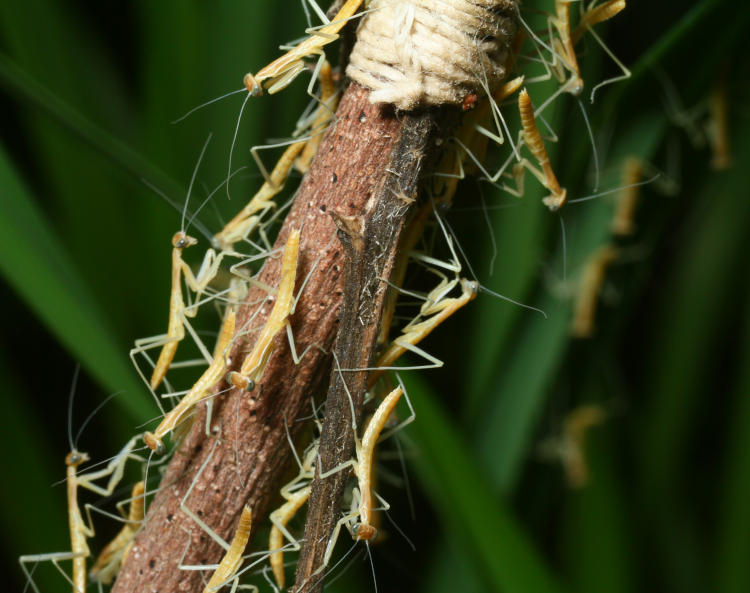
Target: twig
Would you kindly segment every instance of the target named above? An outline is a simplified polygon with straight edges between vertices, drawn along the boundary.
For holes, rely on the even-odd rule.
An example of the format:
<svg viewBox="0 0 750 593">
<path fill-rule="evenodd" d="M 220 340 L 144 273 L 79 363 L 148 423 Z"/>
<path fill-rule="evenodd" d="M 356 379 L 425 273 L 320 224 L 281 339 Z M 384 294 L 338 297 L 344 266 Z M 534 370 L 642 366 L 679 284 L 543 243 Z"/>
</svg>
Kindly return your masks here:
<svg viewBox="0 0 750 593">
<path fill-rule="evenodd" d="M 375 193 L 362 212 L 353 216 L 336 216 L 340 239 L 345 248 L 345 296 L 335 348 L 336 359 L 342 369 L 365 368 L 371 366 L 387 291 L 386 279 L 390 278 L 408 215 L 416 201 L 417 190 L 421 178 L 430 167 L 441 129 L 453 110 L 431 110 L 402 117 L 398 138 Z M 332 371 L 320 444 L 318 473 L 313 483 L 306 522 L 304 542 L 298 563 L 295 592 L 320 592 L 323 584 L 323 561 L 330 537 L 337 520 L 349 472 L 341 470 L 321 480 L 319 475 L 345 462 L 353 456 L 354 436 L 352 424 L 352 405 L 358 425 L 361 419 L 363 398 L 367 384 L 368 371 L 341 372 L 336 365 Z"/>
<path fill-rule="evenodd" d="M 276 348 L 256 389 L 251 393 L 234 390 L 214 398 L 213 425 L 220 438 L 214 450 L 214 438 L 204 435 L 205 405 L 201 403 L 195 424 L 169 465 L 159 491 L 148 511 L 146 522 L 113 589 L 115 593 L 142 591 L 201 591 L 202 573 L 178 569 L 178 563 L 187 545 L 184 564 L 206 564 L 218 561 L 223 552 L 209 536 L 180 510 L 180 502 L 208 455 L 213 454 L 186 504 L 225 540 L 230 540 L 244 504 L 253 507 L 253 533 L 264 522 L 291 459 L 285 424 L 296 439 L 305 425 L 297 420 L 310 415 L 310 398 L 325 391 L 330 367 L 330 352 L 334 342 L 343 295 L 341 268 L 344 258 L 331 211 L 342 217 L 357 215 L 367 210 L 390 162 L 389 157 L 402 125 L 390 109 L 368 104 L 367 91 L 353 84 L 343 96 L 334 124 L 328 132 L 275 244 L 280 249 L 292 228 L 302 228 L 296 290 L 314 266 L 314 270 L 291 320 L 298 351 L 314 345 L 296 367 L 293 362 L 285 336 L 277 336 Z M 254 288 L 238 315 L 238 329 L 256 312 L 257 302 L 269 295 Z M 232 370 L 240 365 L 245 353 L 252 348 L 256 333 L 240 337 L 230 355 Z M 269 258 L 258 279 L 270 286 L 278 285 L 280 260 Z M 252 327 L 262 326 L 271 308 L 268 302 L 252 323 Z M 223 381 L 218 390 L 228 387 Z"/>
</svg>

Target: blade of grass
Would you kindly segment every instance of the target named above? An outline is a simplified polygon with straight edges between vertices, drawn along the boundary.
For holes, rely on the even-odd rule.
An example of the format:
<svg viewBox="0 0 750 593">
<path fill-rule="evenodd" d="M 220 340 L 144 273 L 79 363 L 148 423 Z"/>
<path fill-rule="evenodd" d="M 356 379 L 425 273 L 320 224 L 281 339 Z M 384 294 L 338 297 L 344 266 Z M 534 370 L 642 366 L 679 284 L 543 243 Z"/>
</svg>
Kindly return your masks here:
<svg viewBox="0 0 750 593">
<path fill-rule="evenodd" d="M 665 557 L 663 561 L 667 575 L 686 586 L 697 580 L 695 574 L 685 574 L 685 565 L 694 572 L 706 566 L 702 539 L 691 526 L 697 519 L 690 508 L 690 501 L 682 496 L 683 488 L 694 478 L 689 463 L 693 429 L 702 417 L 701 409 L 707 389 L 711 389 L 716 352 L 725 345 L 725 337 L 717 332 L 727 311 L 717 301 L 729 301 L 736 293 L 735 271 L 742 268 L 747 226 L 750 222 L 750 203 L 739 197 L 746 193 L 746 170 L 738 166 L 722 174 L 708 177 L 694 197 L 694 205 L 682 232 L 684 246 L 670 266 L 666 294 L 655 318 L 658 322 L 653 329 L 653 345 L 646 354 L 646 360 L 651 361 L 643 391 L 646 404 L 639 434 L 644 508 L 649 509 L 648 520 L 654 535 L 661 539 L 653 544 Z M 736 131 L 735 156 L 737 162 L 746 163 L 750 157 L 749 127 L 746 120 Z M 675 524 L 682 527 L 691 538 L 683 537 L 673 546 L 670 535 Z"/>
<path fill-rule="evenodd" d="M 22 398 L 13 396 L 24 392 L 13 372 L 7 366 L 4 359 L 0 359 L 0 380 L 3 386 L 3 413 L 13 421 L 6 423 L 0 436 L 0 445 L 4 451 L 13 453 L 5 456 L 4 472 L 15 479 L 7 480 L 0 492 L 0 531 L 8 558 L 16 559 L 19 555 L 66 550 L 70 547 L 64 519 L 65 494 L 64 487 L 51 488 L 53 480 L 64 477 L 62 458 L 51 445 L 46 434 L 39 429 L 39 423 L 35 421 L 35 410 Z M 41 590 L 56 590 L 62 584 L 61 575 L 41 571 L 34 579 Z M 13 572 L 6 579 L 17 583 L 16 590 L 21 591 L 25 585 L 21 569 L 16 564 L 9 568 Z M 30 512 L 19 512 L 19 501 L 23 501 L 23 508 Z M 60 461 L 56 466 L 52 460 Z M 40 539 L 41 532 L 45 538 Z"/>
<path fill-rule="evenodd" d="M 728 441 L 724 454 L 724 473 L 722 481 L 722 493 L 717 504 L 719 511 L 719 524 L 717 534 L 716 566 L 717 570 L 716 591 L 723 593 L 740 593 L 750 590 L 750 572 L 747 568 L 747 560 L 750 556 L 750 489 L 750 409 L 750 349 L 750 307 L 745 311 L 744 335 L 741 353 L 738 359 L 740 363 L 740 375 L 735 384 Z"/>
<path fill-rule="evenodd" d="M 26 2 L 11 1 L 2 3 L 0 26 L 5 42 L 3 48 L 8 58 L 31 80 L 43 81 L 48 106 L 54 103 L 53 99 L 86 115 L 86 119 L 109 131 L 114 138 L 137 138 L 137 128 L 131 103 L 127 94 L 126 76 L 118 69 L 128 58 L 116 65 L 116 57 L 122 57 L 117 32 L 128 20 L 127 14 L 117 14 L 117 20 L 103 12 L 59 0 L 33 0 Z M 118 290 L 115 284 L 107 281 L 107 272 L 112 263 L 107 249 L 91 247 L 112 244 L 123 245 L 133 241 L 126 224 L 111 224 L 111 221 L 124 221 L 129 211 L 122 206 L 127 203 L 131 193 L 101 161 L 100 148 L 92 144 L 93 151 L 83 150 L 59 127 L 49 125 L 49 120 L 37 110 L 25 108 L 33 103 L 21 97 L 14 115 L 22 126 L 23 143 L 30 149 L 24 166 L 33 169 L 35 189 L 49 211 L 54 213 L 55 227 L 59 237 L 85 277 L 91 280 L 100 303 L 117 303 L 112 312 L 112 327 L 124 334 L 137 314 L 126 315 L 128 295 Z M 66 112 L 62 121 L 68 128 L 80 124 Z M 119 265 L 125 276 L 131 277 L 128 262 Z"/>
<path fill-rule="evenodd" d="M 529 315 L 515 339 L 513 349 L 500 364 L 492 387 L 486 391 L 481 416 L 477 418 L 472 430 L 482 466 L 486 468 L 491 483 L 503 493 L 511 491 L 517 479 L 533 429 L 534 423 L 565 352 L 569 339 L 570 304 L 559 300 L 557 296 L 548 293 L 536 305 L 547 312 L 549 319 L 544 319 L 537 315 Z M 574 228 L 569 229 L 567 255 L 572 278 L 576 269 L 608 236 L 608 224 L 611 217 L 611 205 L 605 199 L 583 203 Z M 613 161 L 618 162 L 624 155 L 637 154 L 646 159 L 654 152 L 667 124 L 655 114 L 632 123 L 619 139 L 613 152 Z M 552 269 L 562 269 L 560 252 Z M 617 186 L 614 179 L 604 185 Z"/>
<path fill-rule="evenodd" d="M 184 195 L 184 188 L 154 166 L 145 158 L 107 131 L 85 117 L 78 111 L 36 80 L 7 56 L 0 54 L 0 81 L 7 89 L 15 94 L 27 105 L 31 105 L 50 116 L 70 132 L 89 145 L 97 152 L 107 157 L 115 165 L 138 180 L 143 179 L 170 195 Z"/>
<path fill-rule="evenodd" d="M 0 249 L 5 255 L 0 260 L 0 270 L 8 282 L 92 375 L 109 391 L 127 390 L 130 396 L 117 399 L 119 405 L 137 418 L 143 418 L 150 408 L 142 390 L 127 362 L 125 352 L 112 341 L 109 325 L 55 234 L 16 174 L 3 149 L 0 149 L 0 185 L 3 189 L 0 199 L 2 203 L 0 222 Z"/>
<path fill-rule="evenodd" d="M 175 221 L 179 217 L 143 186 L 142 178 L 172 197 L 184 195 L 184 189 L 134 150 L 67 104 L 5 56 L 0 56 L 0 81 L 17 95 L 23 105 L 31 105 L 41 113 L 49 116 L 64 129 L 90 147 L 92 152 L 84 151 L 60 130 L 43 129 L 44 142 L 40 143 L 47 151 L 52 172 L 46 179 L 48 199 L 72 193 L 74 197 L 55 219 L 56 231 L 87 278 L 93 279 L 101 301 L 111 305 L 114 326 L 123 338 L 134 339 L 133 330 L 139 327 L 152 328 L 162 321 L 155 308 L 137 306 L 147 299 L 151 289 L 168 295 L 168 275 L 164 274 L 154 253 L 165 253 L 164 265 L 168 265 L 168 227 L 164 222 L 169 217 Z M 110 271 L 120 251 L 127 253 L 117 258 L 121 276 L 135 280 L 129 291 L 122 291 L 111 279 Z M 133 177 L 134 184 L 131 189 L 117 177 L 118 169 Z M 133 188 L 140 188 L 146 199 L 133 200 Z M 96 164 L 99 159 L 104 166 L 108 160 L 115 166 L 110 170 Z M 91 249 L 91 245 L 108 245 L 108 249 Z M 75 220 L 74 226 L 65 225 L 66 221 Z"/>
<path fill-rule="evenodd" d="M 601 426 L 593 428 L 587 441 L 585 454 L 590 474 L 589 483 L 581 489 L 568 491 L 563 526 L 561 530 L 562 556 L 565 560 L 571 588 L 579 593 L 625 593 L 633 590 L 633 553 L 629 530 L 629 515 L 613 444 L 618 418 L 614 416 Z M 591 393 L 582 395 L 582 401 L 606 401 L 609 395 L 606 391 L 597 395 Z"/>
<path fill-rule="evenodd" d="M 477 567 L 476 557 L 472 555 L 470 550 L 462 546 L 457 541 L 449 539 L 444 533 L 431 551 L 429 567 L 426 573 L 425 580 L 421 590 L 431 593 L 451 593 L 458 591 L 465 593 L 480 593 L 488 590 L 487 578 L 481 578 L 485 575 Z"/>
<path fill-rule="evenodd" d="M 42 80 L 66 102 L 80 106 L 94 120 L 118 126 L 118 133 L 128 133 L 132 116 L 119 79 L 109 57 L 106 37 L 97 36 L 98 31 L 91 29 L 76 11 L 84 9 L 60 0 L 33 0 L 21 2 L 10 0 L 0 7 L 0 30 L 3 36 L 5 49 L 29 76 Z M 107 101 L 101 101 L 101 97 L 107 97 Z"/>
<path fill-rule="evenodd" d="M 642 76 L 649 72 L 684 39 L 694 31 L 724 0 L 703 0 L 697 4 L 687 9 L 672 27 L 663 33 L 654 45 L 645 52 L 631 70 L 632 76 L 626 86 L 637 83 Z"/>
<path fill-rule="evenodd" d="M 487 574 L 496 589 L 509 593 L 557 591 L 561 590 L 525 533 L 505 504 L 495 496 L 470 453 L 443 411 L 436 405 L 437 395 L 415 374 L 408 374 L 405 384 L 419 420 L 411 425 L 409 433 L 419 449 L 416 468 L 425 491 L 438 514 L 442 528 L 458 540 L 466 543 L 479 568 Z"/>
</svg>

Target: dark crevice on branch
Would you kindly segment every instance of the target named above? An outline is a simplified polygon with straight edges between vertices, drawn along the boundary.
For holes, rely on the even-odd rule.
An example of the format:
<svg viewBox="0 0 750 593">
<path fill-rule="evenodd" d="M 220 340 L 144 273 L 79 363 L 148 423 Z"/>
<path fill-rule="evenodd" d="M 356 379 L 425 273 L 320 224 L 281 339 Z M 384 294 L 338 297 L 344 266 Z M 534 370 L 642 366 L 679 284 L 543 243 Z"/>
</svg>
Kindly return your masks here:
<svg viewBox="0 0 750 593">
<path fill-rule="evenodd" d="M 361 424 L 363 398 L 367 388 L 368 371 L 342 371 L 338 369 L 362 369 L 372 366 L 381 317 L 386 300 L 389 279 L 398 255 L 398 248 L 409 216 L 416 203 L 420 180 L 430 170 L 447 121 L 454 110 L 433 110 L 415 114 L 400 115 L 399 135 L 375 192 L 363 211 L 352 216 L 334 213 L 345 256 L 345 294 L 334 351 L 336 363 L 332 369 L 319 448 L 319 466 L 312 488 L 306 522 L 304 542 L 298 563 L 295 592 L 319 592 L 323 587 L 324 559 L 331 535 L 340 515 L 341 504 L 350 471 L 339 471 L 321 480 L 320 473 L 327 472 L 352 458 L 354 451 L 352 407 L 356 426 Z"/>
<path fill-rule="evenodd" d="M 390 162 L 391 147 L 399 135 L 400 124 L 390 109 L 369 104 L 366 90 L 352 84 L 342 99 L 337 114 L 299 191 L 274 246 L 281 251 L 292 228 L 301 230 L 296 290 L 300 289 L 305 276 L 311 274 L 291 321 L 298 353 L 310 348 L 298 365 L 294 365 L 284 331 L 275 338 L 275 348 L 261 379 L 253 392 L 230 389 L 224 380 L 214 388 L 212 425 L 220 438 L 205 435 L 205 404 L 199 404 L 195 423 L 169 463 L 160 488 L 148 510 L 145 523 L 113 589 L 114 593 L 157 591 L 200 591 L 207 572 L 180 570 L 178 564 L 217 564 L 224 552 L 179 506 L 191 484 L 195 485 L 186 505 L 227 542 L 232 538 L 244 504 L 253 507 L 253 535 L 267 520 L 268 513 L 279 500 L 278 489 L 293 458 L 287 438 L 287 427 L 296 443 L 309 423 L 311 399 L 326 391 L 344 286 L 341 269 L 344 264 L 343 248 L 335 237 L 336 229 L 331 213 L 336 211 L 341 217 L 354 216 L 366 210 Z M 238 314 L 236 339 L 229 355 L 229 370 L 236 370 L 252 347 L 259 332 L 250 330 L 263 326 L 272 308 L 268 293 L 253 287 Z M 280 258 L 268 258 L 257 278 L 268 286 L 279 286 Z M 251 549 L 266 549 L 267 542 L 251 540 Z M 196 475 L 205 462 L 205 468 L 197 480 Z"/>
</svg>

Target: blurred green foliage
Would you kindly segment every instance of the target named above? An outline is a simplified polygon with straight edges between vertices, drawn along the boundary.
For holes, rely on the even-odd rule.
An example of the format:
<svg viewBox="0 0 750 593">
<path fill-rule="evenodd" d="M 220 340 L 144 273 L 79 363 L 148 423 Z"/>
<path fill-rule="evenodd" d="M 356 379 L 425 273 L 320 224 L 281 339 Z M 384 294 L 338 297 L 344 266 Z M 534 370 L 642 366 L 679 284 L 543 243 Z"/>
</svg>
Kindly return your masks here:
<svg viewBox="0 0 750 593">
<path fill-rule="evenodd" d="M 630 80 L 600 90 L 593 106 L 583 97 L 600 149 L 603 190 L 621 184 L 623 158 L 633 155 L 663 171 L 661 179 L 680 186 L 676 196 L 660 195 L 658 181 L 643 188 L 635 236 L 620 245 L 620 258 L 607 274 L 592 339 L 570 338 L 571 289 L 588 256 L 609 240 L 612 196 L 566 206 L 559 218 L 541 205 L 542 191 L 532 183 L 523 199 L 510 201 L 488 185 L 465 181 L 449 218 L 482 283 L 493 290 L 543 309 L 548 318 L 485 295 L 431 337 L 428 348 L 446 361 L 442 370 L 405 376 L 419 418 L 406 437 L 413 471 L 415 518 L 411 519 L 403 488 L 383 487 L 395 521 L 415 543 L 414 553 L 396 531 L 372 552 L 381 591 L 625 592 L 651 590 L 750 592 L 750 314 L 747 266 L 750 216 L 745 165 L 750 165 L 749 56 L 745 45 L 750 9 L 731 0 L 668 1 L 657 4 L 635 3 L 599 32 L 635 74 Z M 242 74 L 273 59 L 281 42 L 296 38 L 306 25 L 298 2 L 283 10 L 272 0 L 247 2 L 166 0 L 113 6 L 51 0 L 7 0 L 0 5 L 0 76 L 4 114 L 0 158 L 0 269 L 8 289 L 2 292 L 2 405 L 7 421 L 1 433 L 6 479 L 0 495 L 0 535 L 10 581 L 23 586 L 17 555 L 67 550 L 64 488 L 50 485 L 63 477 L 68 387 L 76 361 L 86 373 L 75 402 L 74 429 L 107 393 L 123 390 L 82 435 L 81 448 L 103 458 L 157 412 L 130 365 L 126 354 L 135 338 L 161 332 L 166 322 L 171 234 L 179 227 L 179 214 L 144 185 L 145 179 L 181 203 L 202 143 L 213 132 L 194 201 L 226 177 L 228 154 L 243 97 L 239 94 L 209 105 L 178 124 L 169 123 L 200 103 L 240 87 Z M 582 404 L 597 404 L 610 411 L 605 423 L 592 429 L 585 449 L 592 479 L 582 490 L 568 488 L 560 464 L 540 459 L 539 443 L 560 432 L 566 414 Z M 564 96 L 544 114 L 558 136 L 556 169 L 571 198 L 591 194 L 591 147 L 576 102 Z M 250 163 L 249 146 L 289 134 L 306 101 L 302 77 L 281 95 L 253 100 L 244 110 L 232 167 Z M 692 144 L 685 124 L 703 125 L 709 92 L 724 77 L 727 91 L 733 164 L 728 171 L 712 171 L 708 147 Z M 200 218 L 214 231 L 259 183 L 255 167 L 232 179 L 230 202 L 223 194 Z M 585 81 L 595 81 L 617 73 L 595 44 L 587 44 L 582 61 Z M 349 569 L 332 588 L 373 590 L 366 560 Z M 49 567 L 39 567 L 38 582 L 45 592 L 67 586 Z M 525 2 L 531 20 L 535 8 L 551 10 L 551 0 Z M 490 234 L 481 213 L 482 200 L 489 205 Z"/>
</svg>

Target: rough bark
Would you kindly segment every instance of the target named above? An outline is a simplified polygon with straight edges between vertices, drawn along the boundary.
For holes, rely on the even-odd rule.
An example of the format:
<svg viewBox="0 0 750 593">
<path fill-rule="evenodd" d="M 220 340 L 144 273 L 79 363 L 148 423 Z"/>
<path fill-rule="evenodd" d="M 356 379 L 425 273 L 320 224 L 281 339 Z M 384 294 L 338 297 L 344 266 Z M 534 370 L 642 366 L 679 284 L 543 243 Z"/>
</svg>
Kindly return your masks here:
<svg viewBox="0 0 750 593">
<path fill-rule="evenodd" d="M 145 523 L 113 589 L 114 593 L 199 591 L 210 574 L 178 569 L 181 556 L 183 564 L 217 564 L 224 551 L 180 509 L 180 503 L 202 465 L 207 464 L 185 504 L 226 541 L 231 539 L 244 503 L 254 508 L 253 533 L 265 521 L 291 459 L 285 425 L 296 439 L 305 424 L 297 420 L 310 415 L 310 398 L 326 390 L 331 363 L 330 353 L 334 342 L 343 295 L 342 267 L 345 260 L 331 212 L 341 217 L 360 216 L 386 172 L 393 144 L 402 125 L 389 108 L 368 104 L 366 90 L 352 84 L 343 97 L 334 124 L 328 132 L 277 239 L 276 248 L 282 248 L 291 228 L 302 228 L 296 290 L 314 267 L 291 322 L 298 352 L 314 345 L 298 365 L 294 365 L 285 335 L 276 336 L 275 349 L 261 380 L 251 394 L 233 389 L 214 398 L 212 427 L 217 437 L 205 435 L 205 404 L 199 405 L 196 421 L 168 466 L 159 490 L 150 506 Z M 238 315 L 238 329 L 256 314 L 259 301 L 263 310 L 252 320 L 251 328 L 261 328 L 272 308 L 272 298 L 259 289 L 252 289 Z M 230 369 L 237 370 L 247 352 L 252 348 L 257 332 L 238 337 L 230 354 Z M 270 286 L 278 286 L 280 259 L 267 259 L 258 279 Z M 250 549 L 264 549 L 266 542 L 255 542 Z M 216 389 L 219 393 L 228 387 L 223 381 Z"/>
<path fill-rule="evenodd" d="M 370 201 L 358 216 L 338 218 L 339 236 L 345 248 L 345 291 L 339 330 L 334 350 L 341 369 L 363 369 L 372 365 L 388 284 L 408 215 L 416 202 L 418 185 L 437 143 L 439 114 L 435 110 L 415 115 L 405 115 L 385 174 Z M 324 571 L 324 558 L 332 532 L 340 515 L 341 502 L 351 470 L 337 472 L 321 480 L 319 476 L 353 457 L 354 449 L 354 434 L 352 424 L 352 406 L 358 426 L 362 415 L 362 404 L 367 385 L 368 371 L 340 371 L 336 364 L 332 370 L 320 443 L 318 473 L 312 487 L 306 522 L 304 542 L 297 567 L 296 593 L 322 590 Z"/>
</svg>

